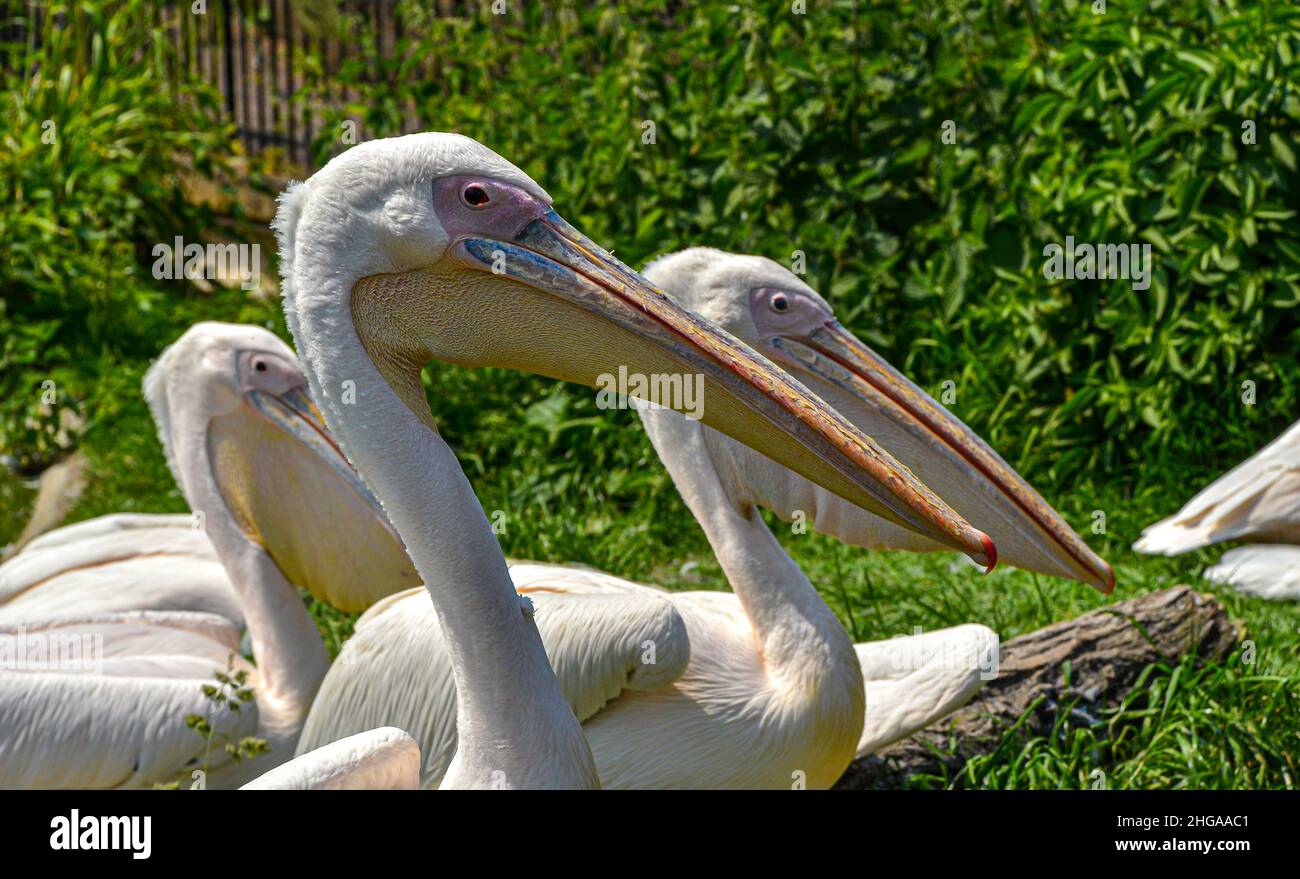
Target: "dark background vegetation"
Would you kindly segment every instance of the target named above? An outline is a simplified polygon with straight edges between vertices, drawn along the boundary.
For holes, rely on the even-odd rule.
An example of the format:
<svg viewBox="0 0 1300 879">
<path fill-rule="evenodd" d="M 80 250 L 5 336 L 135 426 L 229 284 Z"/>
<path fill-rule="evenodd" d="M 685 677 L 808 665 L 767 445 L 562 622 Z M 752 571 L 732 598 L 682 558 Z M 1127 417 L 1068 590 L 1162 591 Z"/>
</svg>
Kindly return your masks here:
<svg viewBox="0 0 1300 879">
<path fill-rule="evenodd" d="M 511 159 L 548 189 L 562 214 L 631 263 L 697 243 L 766 255 L 788 265 L 795 250 L 806 253 L 809 282 L 828 296 L 845 323 L 931 392 L 955 381 L 953 411 L 1004 453 L 1118 568 L 1121 597 L 1196 577 L 1213 552 L 1173 561 L 1138 559 L 1127 548 L 1144 525 L 1179 506 L 1194 489 L 1261 446 L 1297 417 L 1300 175 L 1300 9 L 1287 2 L 1110 2 L 1102 15 L 1085 2 L 807 2 L 807 15 L 791 15 L 789 2 L 512 3 L 506 17 L 472 3 L 442 17 L 400 2 L 403 35 L 393 51 L 378 54 L 364 22 L 324 1 L 302 5 L 304 23 L 350 34 L 341 66 L 306 57 L 299 101 L 320 107 L 325 119 L 312 145 L 318 164 L 343 148 L 340 125 L 354 120 L 361 140 L 421 129 L 462 131 Z M 46 29 L 43 46 L 6 42 L 0 193 L 0 448 L 13 470 L 30 476 L 76 442 L 91 456 L 94 478 L 73 519 L 122 509 L 181 510 L 138 391 L 148 360 L 197 319 L 253 320 L 285 333 L 277 302 L 151 278 L 149 249 L 180 234 L 197 241 L 216 229 L 270 245 L 262 224 L 184 198 L 183 174 L 273 190 L 285 165 L 275 152 L 244 156 L 212 86 L 177 72 L 151 3 L 64 3 L 68 27 Z M 507 510 L 509 555 L 590 563 L 620 574 L 698 588 L 724 584 L 632 414 L 599 412 L 589 391 L 495 370 L 472 372 L 435 367 L 426 376 L 434 412 L 488 508 Z M 1013 749 L 959 784 L 1083 785 L 1098 764 L 1123 783 L 1144 786 L 1294 785 L 1296 768 L 1300 613 L 1227 593 L 1221 596 L 1260 644 L 1261 665 L 1163 671 L 1108 725 Z M 859 640 L 975 620 L 1012 636 L 1102 602 L 1081 586 L 1012 572 L 984 581 L 945 559 L 863 554 L 811 537 L 786 541 Z M 1150 242 L 1157 262 L 1150 290 L 1134 291 L 1129 281 L 1046 281 L 1042 248 L 1069 235 L 1081 242 Z M 0 543 L 21 527 L 26 491 L 15 481 L 0 491 Z M 57 436 L 62 408 L 85 421 L 80 438 Z M 346 637 L 349 620 L 321 608 L 322 626 Z M 1107 534 L 1088 532 L 1096 509 L 1107 512 Z M 56 382 L 58 404 L 40 404 L 44 380 Z M 56 121 L 58 144 L 42 143 L 42 122 Z M 642 143 L 643 120 L 656 122 L 656 144 Z M 1244 381 L 1256 383 L 1257 404 L 1242 403 Z M 956 144 L 942 143 L 944 121 L 955 122 Z M 1243 122 L 1254 123 L 1255 144 L 1243 143 Z"/>
</svg>

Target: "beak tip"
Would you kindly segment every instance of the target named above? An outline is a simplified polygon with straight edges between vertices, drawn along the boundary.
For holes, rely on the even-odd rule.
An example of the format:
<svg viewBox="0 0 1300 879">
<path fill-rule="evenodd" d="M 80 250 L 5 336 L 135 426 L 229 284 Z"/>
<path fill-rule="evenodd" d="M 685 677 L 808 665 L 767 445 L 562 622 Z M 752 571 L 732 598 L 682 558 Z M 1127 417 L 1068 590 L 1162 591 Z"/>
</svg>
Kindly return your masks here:
<svg viewBox="0 0 1300 879">
<path fill-rule="evenodd" d="M 1103 594 L 1108 595 L 1112 594 L 1116 585 L 1116 578 L 1112 568 L 1108 563 L 1102 562 L 1103 569 L 1101 578 L 1102 580 L 1101 590 Z"/>
<path fill-rule="evenodd" d="M 986 575 L 992 572 L 996 566 L 998 557 L 996 546 L 990 537 L 985 534 L 981 534 L 981 540 L 984 551 L 984 563 L 986 567 L 985 573 Z"/>
</svg>

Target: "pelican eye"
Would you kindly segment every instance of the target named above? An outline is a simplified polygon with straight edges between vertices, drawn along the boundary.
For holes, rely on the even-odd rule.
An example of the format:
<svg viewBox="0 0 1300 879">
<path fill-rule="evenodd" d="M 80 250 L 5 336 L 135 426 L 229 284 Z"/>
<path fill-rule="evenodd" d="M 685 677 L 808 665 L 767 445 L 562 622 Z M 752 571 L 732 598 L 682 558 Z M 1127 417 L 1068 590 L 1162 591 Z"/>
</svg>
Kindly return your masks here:
<svg viewBox="0 0 1300 879">
<path fill-rule="evenodd" d="M 773 311 L 779 313 L 784 313 L 788 311 L 790 307 L 788 297 L 783 294 L 778 293 L 771 298 L 770 302 L 770 306 Z"/>
<path fill-rule="evenodd" d="M 268 368 L 266 362 L 261 360 L 254 361 L 254 369 L 259 372 L 265 372 Z"/>
<path fill-rule="evenodd" d="M 462 198 L 465 203 L 472 208 L 481 208 L 486 206 L 490 200 L 489 194 L 483 186 L 476 184 L 470 184 L 464 190 L 462 194 Z"/>
</svg>

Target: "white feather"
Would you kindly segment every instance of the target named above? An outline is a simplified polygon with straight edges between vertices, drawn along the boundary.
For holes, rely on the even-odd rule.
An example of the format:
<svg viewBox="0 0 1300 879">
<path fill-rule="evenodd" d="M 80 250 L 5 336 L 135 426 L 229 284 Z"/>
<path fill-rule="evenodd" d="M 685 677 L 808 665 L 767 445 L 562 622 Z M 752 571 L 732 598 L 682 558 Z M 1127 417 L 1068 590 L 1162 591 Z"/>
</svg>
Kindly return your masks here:
<svg viewBox="0 0 1300 879">
<path fill-rule="evenodd" d="M 1146 528 L 1133 548 L 1139 552 L 1162 555 L 1174 555 L 1228 540 L 1249 540 L 1267 543 L 1300 543 L 1300 422 L 1296 422 L 1261 451 L 1222 476 L 1194 497 L 1174 515 Z"/>
<path fill-rule="evenodd" d="M 604 788 L 677 787 L 790 787 L 799 775 L 809 787 L 830 786 L 844 767 L 825 765 L 833 744 L 811 732 L 826 722 L 817 707 L 840 704 L 828 694 L 791 691 L 770 677 L 755 649 L 752 629 L 734 593 L 669 592 L 587 569 L 524 562 L 510 568 L 517 589 L 535 603 L 535 619 L 567 701 L 582 722 Z M 362 617 L 319 692 L 299 743 L 299 754 L 375 726 L 395 726 L 409 731 L 421 745 L 423 788 L 437 788 L 455 750 L 456 698 L 448 659 L 432 606 L 423 590 L 410 590 L 378 603 Z M 856 647 L 865 678 L 866 720 L 854 744 L 858 757 L 905 736 L 964 704 L 983 683 L 979 671 L 994 666 L 997 636 L 984 626 L 971 625 Z"/>
<path fill-rule="evenodd" d="M 1300 600 L 1300 546 L 1262 544 L 1239 547 L 1226 552 L 1218 563 L 1205 571 L 1205 578 L 1213 582 L 1230 585 L 1243 593 L 1270 600 Z"/>
<path fill-rule="evenodd" d="M 219 743 L 205 756 L 208 744 L 184 722 L 187 715 L 211 716 L 218 735 L 234 739 L 258 733 L 259 704 L 247 703 L 239 714 L 215 711 L 201 690 L 237 650 L 238 632 L 224 619 L 213 615 L 145 612 L 30 624 L 0 629 L 0 645 L 8 645 L 9 656 L 0 651 L 0 716 L 6 733 L 0 737 L 0 788 L 147 788 L 158 782 L 189 781 L 191 771 L 206 765 L 211 785 L 236 781 L 256 770 L 232 764 Z M 62 662 L 49 651 L 54 644 L 63 644 Z M 81 650 L 80 662 L 69 662 L 74 644 Z M 242 659 L 235 658 L 235 668 L 255 673 Z"/>
<path fill-rule="evenodd" d="M 399 728 L 385 727 L 350 736 L 299 756 L 244 785 L 241 790 L 328 790 L 351 789 L 387 790 L 411 790 L 419 788 L 420 754 L 418 743 Z"/>
<path fill-rule="evenodd" d="M 242 611 L 227 574 L 205 533 L 191 528 L 191 517 L 184 515 L 113 514 L 58 529 L 41 536 L 0 567 L 0 624 L 14 624 L 33 619 L 49 619 L 69 614 L 99 614 L 135 610 L 183 610 L 219 614 L 238 627 L 243 625 Z"/>
</svg>

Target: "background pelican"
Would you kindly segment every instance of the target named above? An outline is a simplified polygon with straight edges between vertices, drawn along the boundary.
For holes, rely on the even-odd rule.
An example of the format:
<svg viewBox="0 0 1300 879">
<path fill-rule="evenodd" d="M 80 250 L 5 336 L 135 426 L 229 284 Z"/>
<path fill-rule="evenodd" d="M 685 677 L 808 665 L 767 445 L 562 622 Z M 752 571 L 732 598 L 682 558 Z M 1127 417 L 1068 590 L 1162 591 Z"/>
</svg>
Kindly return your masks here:
<svg viewBox="0 0 1300 879">
<path fill-rule="evenodd" d="M 522 172 L 479 144 L 457 135 L 425 134 L 363 144 L 346 152 L 284 197 L 277 220 L 288 322 L 324 416 L 353 464 L 379 497 L 424 580 L 442 637 L 423 644 L 427 659 L 444 654 L 455 685 L 456 750 L 443 777 L 444 787 L 594 786 L 597 774 L 582 731 L 563 697 L 533 621 L 534 605 L 517 594 L 493 533 L 450 449 L 436 432 L 419 373 L 431 358 L 473 366 L 507 366 L 595 386 L 599 377 L 623 367 L 646 375 L 704 375 L 709 422 L 851 500 L 991 564 L 994 546 L 878 447 L 805 389 L 734 339 L 681 308 L 555 215 L 547 195 Z M 543 613 L 614 603 L 625 612 L 599 616 L 624 622 L 586 639 L 582 672 L 614 691 L 685 668 L 693 646 L 673 603 L 656 593 L 541 603 Z M 836 644 L 844 668 L 842 741 L 825 742 L 833 757 L 809 756 L 809 765 L 789 767 L 817 777 L 851 757 L 861 730 L 862 689 L 856 658 L 841 629 Z M 820 614 L 800 636 L 840 627 Z M 626 656 L 630 639 L 639 639 L 640 656 Z M 754 654 L 748 632 L 733 634 Z M 419 680 L 400 695 L 418 698 Z"/>
<path fill-rule="evenodd" d="M 562 686 L 585 728 L 604 786 L 787 786 L 797 779 L 816 787 L 833 783 L 851 759 L 897 739 L 963 703 L 993 667 L 997 636 L 978 625 L 855 647 L 820 596 L 753 510 L 761 504 L 788 518 L 801 509 L 817 527 L 859 544 L 924 549 L 943 547 L 859 509 L 719 432 L 664 408 L 640 412 L 657 451 L 706 534 L 736 594 L 666 592 L 593 571 L 534 564 L 512 566 L 515 587 L 538 602 L 538 626 Z M 768 260 L 697 248 L 655 263 L 646 273 L 689 308 L 708 316 L 746 341 L 769 347 L 818 392 L 837 392 L 840 414 L 900 434 L 914 471 L 923 466 L 961 495 L 971 519 L 996 521 L 1018 564 L 1111 587 L 1111 571 L 1019 477 L 964 426 L 835 324 L 828 306 L 795 276 Z M 422 745 L 425 784 L 434 787 L 455 750 L 454 701 L 447 660 L 431 661 L 429 643 L 439 637 L 438 619 L 418 590 L 382 602 L 364 616 L 322 688 L 299 745 L 301 751 L 382 723 L 407 728 Z M 595 644 L 639 620 L 644 627 L 664 598 L 682 615 L 690 645 L 689 659 L 659 651 L 653 675 L 634 664 L 642 637 L 629 635 L 609 661 L 636 671 L 616 678 L 590 667 Z M 785 352 L 826 344 L 826 333 L 852 363 L 872 359 L 873 372 Z M 864 676 L 868 709 L 865 725 L 860 714 Z"/>
<path fill-rule="evenodd" d="M 1231 584 L 1244 592 L 1267 598 L 1300 599 L 1300 551 L 1293 544 L 1300 543 L 1300 422 L 1295 423 L 1269 445 L 1203 489 L 1175 514 L 1146 528 L 1134 547 L 1137 552 L 1170 556 L 1235 539 L 1263 544 L 1234 549 L 1225 554 L 1218 564 L 1206 570 L 1205 576 L 1213 581 Z"/>
<path fill-rule="evenodd" d="M 52 614 L 121 612 L 131 610 L 195 610 L 217 612 L 239 627 L 244 624 L 238 600 L 205 532 L 194 527 L 194 516 L 118 514 L 68 526 L 41 537 L 8 565 L 0 567 L 0 583 L 28 582 L 34 584 L 6 609 L 12 621 L 43 618 Z M 862 665 L 869 710 L 859 742 L 858 757 L 906 735 L 964 703 L 980 685 L 994 661 L 996 635 L 983 626 L 968 625 L 933 633 L 855 645 Z M 377 536 L 381 545 L 369 547 L 364 557 L 376 560 L 381 551 L 399 549 L 387 531 L 372 528 L 364 520 L 376 514 L 374 508 L 354 506 L 334 509 L 330 515 L 341 521 L 351 512 L 361 514 L 347 530 L 361 539 Z M 536 580 L 555 581 L 555 567 L 516 563 L 510 570 L 515 584 L 534 589 Z M 570 705 L 582 711 L 586 696 L 581 675 L 560 680 Z M 278 496 L 286 516 L 303 506 L 299 482 L 284 485 Z M 842 501 L 786 469 L 786 479 L 801 480 L 807 490 L 820 492 L 821 511 Z M 876 523 L 885 522 L 848 504 L 836 516 L 861 516 Z M 359 578 L 375 595 L 383 589 L 380 576 Z M 392 559 L 375 569 L 405 570 L 403 559 Z M 365 594 L 334 597 L 359 603 L 369 599 Z M 329 741 L 336 732 L 322 730 L 314 740 Z M 406 579 L 400 577 L 390 587 L 400 592 Z M 689 470 L 679 470 L 679 479 L 690 479 Z M 428 603 L 417 601 L 411 606 L 422 611 Z M 737 453 L 749 453 L 749 448 L 737 443 Z M 173 369 L 178 359 L 170 356 L 166 362 Z M 767 466 L 785 469 L 764 457 Z M 550 645 L 545 627 L 542 640 Z M 255 447 L 242 453 L 257 454 Z"/>
<path fill-rule="evenodd" d="M 0 670 L 0 787 L 137 787 L 174 779 L 182 771 L 209 764 L 208 786 L 234 785 L 291 756 L 307 709 L 328 665 L 327 651 L 293 584 L 307 585 L 322 594 L 340 594 L 339 581 L 373 567 L 363 548 L 380 542 L 376 534 L 352 547 L 355 515 L 342 525 L 329 514 L 374 502 L 318 424 L 294 356 L 284 343 L 258 328 L 207 323 L 194 326 L 164 352 L 145 378 L 145 394 L 157 423 L 170 467 L 190 507 L 203 514 L 202 522 L 246 622 L 257 667 L 238 657 L 239 631 L 226 617 L 194 612 L 89 610 L 43 618 L 28 616 L 0 627 L 8 644 L 27 645 Z M 256 697 L 237 714 L 219 708 L 213 724 L 220 736 L 266 738 L 271 752 L 239 766 L 227 760 L 220 743 L 205 757 L 205 742 L 184 723 L 186 714 L 208 715 L 213 707 L 201 690 L 229 666 L 246 674 Z M 84 593 L 130 587 L 111 574 L 102 584 L 82 582 Z M 280 490 L 295 484 L 299 506 L 283 510 Z M 370 524 L 397 539 L 379 515 Z M 136 520 L 125 520 L 117 532 L 131 532 Z M 344 591 L 354 595 L 366 588 L 353 583 Z M 398 548 L 384 558 L 401 558 Z M 390 582 L 402 574 L 387 570 Z"/>
<path fill-rule="evenodd" d="M 314 596 L 353 613 L 367 608 L 374 600 L 419 582 L 393 531 L 359 479 L 351 474 L 347 490 L 339 492 L 341 457 L 315 411 L 293 352 L 266 330 L 254 326 L 203 322 L 196 324 L 162 354 L 146 380 L 144 392 L 172 473 L 179 481 L 182 470 L 205 468 L 206 462 L 178 462 L 173 448 L 190 455 L 211 454 L 201 441 L 186 441 L 207 430 L 213 413 L 196 406 L 172 410 L 167 389 L 185 397 L 187 383 L 220 380 L 219 370 L 228 369 L 227 382 L 237 386 L 242 363 L 218 356 L 224 345 L 247 343 L 249 351 L 263 351 L 295 382 L 294 403 L 313 423 L 313 433 L 300 433 L 298 444 L 273 446 L 277 454 L 300 452 L 303 457 L 288 468 L 257 474 L 259 485 L 249 487 L 263 521 L 259 539 L 296 584 L 312 588 Z M 74 615 L 81 617 L 136 611 L 193 611 L 220 615 L 237 628 L 244 627 L 243 608 L 208 534 L 204 509 L 187 514 L 112 514 L 59 528 L 38 537 L 0 567 L 0 626 Z M 221 431 L 222 454 L 230 461 L 252 461 L 266 454 L 261 430 Z M 318 539 L 304 526 L 321 512 L 320 504 L 328 505 L 330 520 Z M 347 543 L 324 543 L 327 534 L 349 536 Z M 219 514 L 253 515 L 246 505 Z M 343 592 L 332 586 L 348 578 L 354 582 Z M 280 522 L 281 517 L 298 518 L 298 522 Z"/>
<path fill-rule="evenodd" d="M 238 628 L 243 626 L 242 610 L 226 572 L 198 519 L 188 514 L 121 514 L 109 515 L 59 528 L 35 538 L 0 568 L 0 624 L 16 625 L 28 620 L 48 619 L 71 614 L 121 613 L 138 610 L 194 611 L 219 615 Z"/>
</svg>

